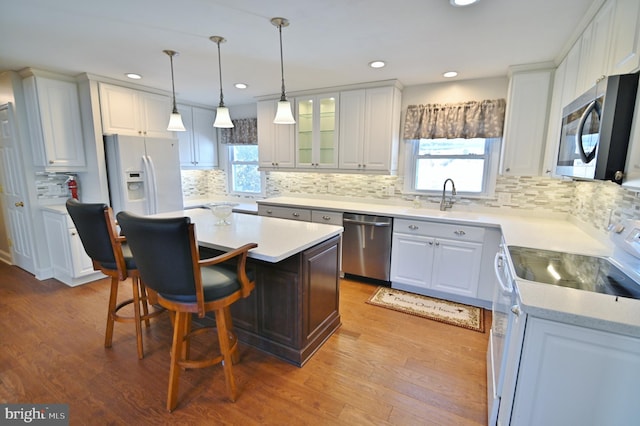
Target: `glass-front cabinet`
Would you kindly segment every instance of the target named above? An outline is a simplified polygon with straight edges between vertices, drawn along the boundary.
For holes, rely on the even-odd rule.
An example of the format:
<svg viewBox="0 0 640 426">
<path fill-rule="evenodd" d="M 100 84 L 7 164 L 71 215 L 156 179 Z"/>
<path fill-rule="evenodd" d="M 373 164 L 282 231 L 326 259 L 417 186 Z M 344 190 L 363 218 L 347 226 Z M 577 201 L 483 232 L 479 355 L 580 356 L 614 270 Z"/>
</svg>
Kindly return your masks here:
<svg viewBox="0 0 640 426">
<path fill-rule="evenodd" d="M 338 93 L 330 93 L 296 98 L 297 111 L 296 163 L 298 168 L 336 168 L 338 156 Z"/>
</svg>

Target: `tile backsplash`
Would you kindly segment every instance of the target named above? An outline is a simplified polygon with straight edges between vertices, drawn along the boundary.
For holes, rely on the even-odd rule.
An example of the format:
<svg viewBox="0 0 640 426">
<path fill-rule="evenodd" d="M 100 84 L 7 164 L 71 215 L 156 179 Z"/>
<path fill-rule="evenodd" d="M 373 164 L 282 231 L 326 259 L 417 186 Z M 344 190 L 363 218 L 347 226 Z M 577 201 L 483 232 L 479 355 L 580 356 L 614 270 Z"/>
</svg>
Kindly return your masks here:
<svg viewBox="0 0 640 426">
<path fill-rule="evenodd" d="M 470 199 L 462 197 L 457 200 L 459 204 L 472 208 L 509 210 L 514 213 L 531 214 L 568 214 L 583 222 L 605 232 L 607 225 L 622 218 L 640 219 L 640 199 L 635 192 L 629 191 L 614 183 L 601 181 L 573 181 L 542 177 L 520 176 L 500 176 L 496 183 L 496 198 L 484 199 Z M 305 173 L 293 172 L 266 172 L 266 196 L 270 197 L 283 195 L 298 196 L 326 196 L 384 200 L 388 202 L 404 202 L 414 198 L 401 193 L 404 181 L 398 176 L 346 174 Z M 226 172 L 218 170 L 199 171 L 193 170 L 182 170 L 182 184 L 185 198 L 227 196 Z M 421 201 L 428 207 L 438 208 L 439 197 L 431 197 Z"/>
</svg>

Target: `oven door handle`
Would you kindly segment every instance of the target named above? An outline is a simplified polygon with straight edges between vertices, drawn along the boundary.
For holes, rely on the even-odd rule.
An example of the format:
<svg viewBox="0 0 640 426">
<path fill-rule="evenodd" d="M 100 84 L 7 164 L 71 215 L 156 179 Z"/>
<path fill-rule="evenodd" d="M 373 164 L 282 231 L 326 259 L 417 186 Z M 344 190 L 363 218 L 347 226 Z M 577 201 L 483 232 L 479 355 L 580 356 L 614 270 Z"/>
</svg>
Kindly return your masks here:
<svg viewBox="0 0 640 426">
<path fill-rule="evenodd" d="M 503 280 L 503 275 L 500 269 L 506 267 L 504 254 L 501 252 L 497 252 L 494 261 L 494 270 L 499 284 L 503 292 L 508 293 L 513 293 L 513 287 L 511 283 L 506 284 Z"/>
</svg>

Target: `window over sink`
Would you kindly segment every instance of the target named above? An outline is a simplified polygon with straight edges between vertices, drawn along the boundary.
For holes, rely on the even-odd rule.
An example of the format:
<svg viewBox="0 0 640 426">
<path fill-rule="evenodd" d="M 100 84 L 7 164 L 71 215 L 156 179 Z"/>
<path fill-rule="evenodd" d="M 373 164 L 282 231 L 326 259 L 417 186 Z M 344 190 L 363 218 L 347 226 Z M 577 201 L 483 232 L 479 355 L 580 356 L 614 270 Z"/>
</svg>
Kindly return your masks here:
<svg viewBox="0 0 640 426">
<path fill-rule="evenodd" d="M 264 172 L 258 171 L 258 145 L 226 145 L 228 153 L 227 182 L 228 180 L 228 192 L 232 194 L 243 195 L 263 195 L 264 191 Z"/>
<path fill-rule="evenodd" d="M 440 138 L 438 139 L 419 139 L 407 141 L 406 149 L 405 186 L 405 192 L 420 194 L 441 193 L 445 179 L 451 178 L 455 183 L 457 193 L 470 196 L 488 196 L 494 193 L 499 161 L 500 138 L 476 138 L 468 139 L 458 138 L 450 139 Z"/>
</svg>

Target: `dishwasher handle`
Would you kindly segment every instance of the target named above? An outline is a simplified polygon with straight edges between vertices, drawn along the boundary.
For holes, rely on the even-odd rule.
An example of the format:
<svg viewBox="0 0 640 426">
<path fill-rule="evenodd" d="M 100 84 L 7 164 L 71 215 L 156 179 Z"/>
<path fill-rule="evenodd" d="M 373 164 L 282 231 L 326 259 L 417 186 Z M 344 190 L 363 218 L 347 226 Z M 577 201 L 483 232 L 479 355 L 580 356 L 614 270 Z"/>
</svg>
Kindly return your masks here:
<svg viewBox="0 0 640 426">
<path fill-rule="evenodd" d="M 391 222 L 378 222 L 362 221 L 350 219 L 343 219 L 343 223 L 347 223 L 361 225 L 365 225 L 379 227 L 387 227 L 391 226 Z"/>
</svg>

